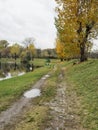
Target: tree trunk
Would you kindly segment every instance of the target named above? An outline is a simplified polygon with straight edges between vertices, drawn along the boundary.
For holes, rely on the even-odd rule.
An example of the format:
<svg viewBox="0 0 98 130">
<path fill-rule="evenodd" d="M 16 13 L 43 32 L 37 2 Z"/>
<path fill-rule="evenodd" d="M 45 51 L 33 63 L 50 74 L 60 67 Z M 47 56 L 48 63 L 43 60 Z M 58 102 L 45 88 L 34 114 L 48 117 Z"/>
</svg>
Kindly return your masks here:
<svg viewBox="0 0 98 130">
<path fill-rule="evenodd" d="M 88 61 L 87 60 L 87 55 L 85 49 L 85 44 L 84 42 L 81 46 L 80 44 L 80 62 Z"/>
</svg>

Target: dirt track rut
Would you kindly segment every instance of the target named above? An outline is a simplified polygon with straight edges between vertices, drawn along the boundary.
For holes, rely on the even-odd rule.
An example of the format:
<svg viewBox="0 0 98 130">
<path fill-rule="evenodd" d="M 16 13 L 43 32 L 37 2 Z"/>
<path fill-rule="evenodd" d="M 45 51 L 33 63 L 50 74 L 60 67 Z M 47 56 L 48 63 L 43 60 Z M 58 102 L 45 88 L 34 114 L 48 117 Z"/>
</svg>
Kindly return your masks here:
<svg viewBox="0 0 98 130">
<path fill-rule="evenodd" d="M 22 96 L 20 99 L 11 106 L 10 107 L 10 108 L 0 114 L 0 130 L 5 130 L 6 128 L 7 127 L 11 125 L 15 122 L 16 122 L 17 118 L 19 118 L 19 117 L 25 109 L 29 107 L 30 103 L 30 101 L 31 99 L 26 98 Z M 49 76 L 45 76 L 41 78 L 32 88 L 32 89 L 36 88 L 41 89 L 41 88 L 43 85 L 45 81 L 45 79 Z"/>
</svg>

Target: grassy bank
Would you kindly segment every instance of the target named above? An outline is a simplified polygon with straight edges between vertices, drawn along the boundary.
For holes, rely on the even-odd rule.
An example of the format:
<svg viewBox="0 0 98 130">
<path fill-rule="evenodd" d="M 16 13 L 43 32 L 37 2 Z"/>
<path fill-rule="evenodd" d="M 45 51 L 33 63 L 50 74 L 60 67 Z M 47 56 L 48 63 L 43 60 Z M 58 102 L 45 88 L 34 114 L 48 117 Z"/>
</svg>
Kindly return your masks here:
<svg viewBox="0 0 98 130">
<path fill-rule="evenodd" d="M 48 66 L 45 65 L 45 59 L 34 59 L 34 61 L 33 62 L 35 66 L 43 66 L 43 67 L 35 69 L 33 72 L 27 73 L 25 75 L 18 77 L 16 77 L 9 79 L 1 81 L 0 82 L 0 112 L 6 109 L 10 104 L 18 99 L 23 93 L 25 91 L 32 87 L 33 84 L 38 80 L 45 74 L 51 70 L 53 68 L 54 64 L 58 62 L 57 60 L 53 60 L 52 58 L 50 65 Z"/>
<path fill-rule="evenodd" d="M 77 108 L 74 114 L 78 114 L 81 119 L 81 122 L 83 126 L 89 130 L 98 130 L 98 60 L 90 60 L 86 62 L 78 64 L 73 65 L 73 61 L 63 62 L 59 62 L 58 66 L 57 64 L 57 60 L 53 60 L 50 66 L 46 66 L 42 68 L 36 69 L 34 72 L 28 73 L 25 75 L 0 82 L 0 111 L 5 109 L 10 103 L 18 99 L 24 91 L 28 89 L 43 75 L 53 68 L 54 64 L 55 64 L 59 67 L 55 68 L 55 66 L 53 70 L 51 73 L 51 77 L 48 78 L 45 83 L 42 89 L 42 95 L 39 97 L 34 99 L 31 107 L 23 116 L 22 120 L 16 126 L 16 130 L 43 130 L 46 128 L 46 122 L 52 119 L 49 116 L 49 109 L 47 105 L 45 105 L 45 103 L 50 102 L 54 97 L 56 93 L 57 85 L 58 84 L 60 84 L 58 77 L 60 73 L 61 70 L 64 71 L 64 84 L 67 80 L 68 85 L 67 90 L 66 89 L 68 95 L 73 94 L 73 90 L 77 94 L 77 98 L 73 99 L 72 102 L 75 100 L 78 102 L 79 99 L 79 109 Z M 41 62 L 37 61 L 36 63 L 37 65 Z M 42 64 L 45 64 L 44 60 L 43 62 L 42 60 Z M 70 102 L 68 103 L 71 103 L 69 96 L 68 98 Z M 74 109 L 73 105 L 71 109 Z"/>
<path fill-rule="evenodd" d="M 68 82 L 71 86 L 71 91 L 76 91 L 79 98 L 80 98 L 81 104 L 79 113 L 81 117 L 81 121 L 84 126 L 85 127 L 89 130 L 98 130 L 98 60 L 90 60 L 84 63 L 74 65 L 70 64 L 68 67 L 66 71 L 66 77 Z"/>
<path fill-rule="evenodd" d="M 9 79 L 1 81 L 0 82 L 0 111 L 5 110 L 7 107 L 8 106 L 14 101 L 18 99 L 23 93 L 25 91 L 32 87 L 33 84 L 45 74 L 51 69 L 48 67 L 41 67 L 43 68 L 39 68 L 35 70 L 32 72 L 26 74 L 22 76 L 16 77 Z"/>
</svg>

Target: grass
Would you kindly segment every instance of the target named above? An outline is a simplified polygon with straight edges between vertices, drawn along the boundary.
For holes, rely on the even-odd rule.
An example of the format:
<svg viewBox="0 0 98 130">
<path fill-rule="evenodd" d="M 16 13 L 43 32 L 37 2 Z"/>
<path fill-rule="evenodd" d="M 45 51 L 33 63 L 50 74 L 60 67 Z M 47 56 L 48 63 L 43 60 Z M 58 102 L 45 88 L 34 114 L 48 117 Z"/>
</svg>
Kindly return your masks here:
<svg viewBox="0 0 98 130">
<path fill-rule="evenodd" d="M 72 66 L 74 65 L 70 65 L 67 69 L 66 74 L 67 79 L 69 83 L 72 87 L 72 91 L 76 91 L 78 96 L 79 98 L 80 96 L 81 102 L 81 109 L 80 111 L 81 121 L 84 127 L 85 127 L 89 130 L 98 130 L 98 60 L 89 60 L 89 61 L 79 64 Z"/>
<path fill-rule="evenodd" d="M 48 67 L 41 67 L 43 68 L 39 68 L 35 70 L 32 72 L 26 74 L 22 76 L 16 77 L 9 79 L 1 81 L 0 82 L 0 111 L 5 110 L 9 105 L 20 97 L 23 93 L 25 91 L 32 87 L 33 84 L 45 74 L 51 69 Z"/>
<path fill-rule="evenodd" d="M 46 66 L 46 59 L 40 59 L 40 60 L 37 58 L 36 58 L 32 61 L 35 67 L 36 66 Z M 50 59 L 50 66 L 52 66 L 58 62 L 60 61 L 57 59 Z"/>
<path fill-rule="evenodd" d="M 44 104 L 50 101 L 52 99 L 53 99 L 56 94 L 57 83 L 57 79 L 59 74 L 59 72 L 57 69 L 56 71 L 52 71 L 51 73 L 51 77 L 48 78 L 45 83 L 43 87 L 42 88 L 42 94 L 41 96 L 34 99 L 33 99 L 32 103 L 32 107 L 28 110 L 29 111 L 25 113 L 22 119 L 18 124 L 19 125 L 17 125 L 15 130 L 23 130 L 21 129 L 26 130 L 44 130 L 47 126 L 45 125 L 49 125 L 46 122 L 52 119 L 51 118 L 49 115 L 49 107 L 46 105 Z"/>
<path fill-rule="evenodd" d="M 30 108 L 29 112 L 28 112 L 24 115 L 23 119 L 16 128 L 15 130 L 22 130 L 20 129 L 29 130 L 43 130 L 45 125 L 46 120 L 50 120 L 47 117 L 49 110 L 48 106 L 42 105 L 46 103 L 44 102 L 48 102 L 52 99 L 53 99 L 56 93 L 56 86 L 58 82 L 57 76 L 58 77 L 60 70 L 61 65 L 63 69 L 64 68 L 67 68 L 63 71 L 65 71 L 66 81 L 67 81 L 69 85 L 68 89 L 71 91 L 75 91 L 77 94 L 78 98 L 80 102 L 80 108 L 78 113 L 81 118 L 81 122 L 83 126 L 89 130 L 98 130 L 98 60 L 90 60 L 86 62 L 74 65 L 73 64 L 74 60 L 66 62 L 63 62 L 58 65 L 58 69 L 56 71 L 52 71 L 51 76 L 46 82 L 42 89 L 42 96 L 39 97 L 33 100 L 34 106 Z M 38 79 L 52 68 L 58 61 L 54 60 L 51 60 L 51 67 L 45 67 L 37 69 L 33 72 L 27 74 L 20 77 L 13 78 L 5 81 L 0 82 L 0 111 L 5 109 L 10 103 L 14 101 L 23 94 L 23 92 L 31 87 Z M 37 60 L 35 62 L 36 65 L 40 64 L 40 63 L 45 66 L 45 60 L 44 62 L 43 58 L 41 62 Z"/>
<path fill-rule="evenodd" d="M 43 66 L 43 67 L 35 69 L 33 72 L 27 73 L 25 75 L 18 77 L 16 77 L 9 79 L 1 81 L 0 82 L 0 112 L 6 109 L 7 109 L 8 106 L 12 104 L 11 103 L 18 99 L 23 93 L 25 91 L 32 87 L 33 84 L 45 74 L 51 70 L 56 62 L 59 62 L 56 60 L 51 60 L 51 65 L 47 66 L 45 66 L 45 59 L 34 59 L 34 61 L 33 61 L 35 65 L 38 65 Z"/>
<path fill-rule="evenodd" d="M 46 125 L 45 124 L 46 119 L 47 121 L 47 116 L 48 108 L 43 106 L 33 106 L 33 108 L 32 106 L 30 110 L 29 108 L 29 111 L 24 115 L 23 119 L 18 125 L 18 127 L 17 125 L 15 130 L 41 130 L 41 129 L 43 130 L 43 125 L 42 124 Z M 38 128 L 42 128 L 40 129 Z"/>
</svg>

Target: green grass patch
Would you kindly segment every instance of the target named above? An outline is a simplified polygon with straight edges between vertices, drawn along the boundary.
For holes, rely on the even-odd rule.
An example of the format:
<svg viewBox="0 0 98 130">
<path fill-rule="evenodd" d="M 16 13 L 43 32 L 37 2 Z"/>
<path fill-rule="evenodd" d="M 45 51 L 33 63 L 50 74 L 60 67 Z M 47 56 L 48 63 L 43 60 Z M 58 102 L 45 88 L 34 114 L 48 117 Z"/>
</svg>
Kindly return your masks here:
<svg viewBox="0 0 98 130">
<path fill-rule="evenodd" d="M 47 60 L 46 59 L 48 58 L 41 58 L 43 59 L 38 58 L 34 58 L 34 60 L 30 62 L 34 64 L 34 66 L 46 66 L 46 62 Z M 50 66 L 55 64 L 56 63 L 60 62 L 59 61 L 58 59 L 50 59 Z"/>
<path fill-rule="evenodd" d="M 48 108 L 43 106 L 34 106 L 29 109 L 29 112 L 26 113 L 23 118 L 22 122 L 19 123 L 18 126 L 17 125 L 15 130 L 43 130 L 44 129 L 43 126 L 45 126 L 45 123 L 47 119 L 47 116 Z"/>
<path fill-rule="evenodd" d="M 33 66 L 45 66 L 45 59 L 33 58 L 35 59 L 31 62 L 35 65 Z"/>
<path fill-rule="evenodd" d="M 58 77 L 59 73 L 57 69 L 46 82 L 44 86 L 46 87 L 42 88 L 42 97 L 41 102 L 48 102 L 55 97 L 56 93 L 57 85 L 58 81 Z"/>
<path fill-rule="evenodd" d="M 45 74 L 51 69 L 48 67 L 41 67 L 43 68 L 39 68 L 33 71 L 34 72 L 26 73 L 26 74 L 22 76 L 16 77 L 9 79 L 1 81 L 0 82 L 0 111 L 5 110 L 7 107 L 8 106 L 13 102 L 19 98 L 23 93 L 25 91 L 32 87 L 33 84 Z"/>
<path fill-rule="evenodd" d="M 98 130 L 98 60 L 89 60 L 89 61 L 82 63 L 74 65 L 71 64 L 68 68 L 66 72 L 66 77 L 70 85 L 71 84 L 73 86 L 73 90 L 71 91 L 76 91 L 79 98 L 80 96 L 81 100 L 81 109 L 80 111 L 81 121 L 84 126 L 85 127 L 89 130 Z"/>
</svg>

